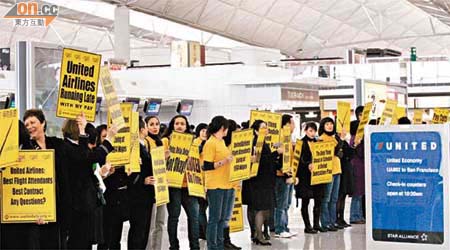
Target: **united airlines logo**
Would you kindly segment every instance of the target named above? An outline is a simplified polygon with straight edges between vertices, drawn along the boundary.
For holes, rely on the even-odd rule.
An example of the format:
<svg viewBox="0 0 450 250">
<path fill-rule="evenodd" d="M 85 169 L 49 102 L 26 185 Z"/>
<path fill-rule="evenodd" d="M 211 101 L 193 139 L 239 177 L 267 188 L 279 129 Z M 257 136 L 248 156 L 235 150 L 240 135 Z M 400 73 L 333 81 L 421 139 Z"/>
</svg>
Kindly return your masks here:
<svg viewBox="0 0 450 250">
<path fill-rule="evenodd" d="M 378 151 L 382 150 L 391 151 L 434 151 L 437 149 L 437 143 L 435 142 L 419 142 L 414 141 L 410 142 L 380 142 L 376 144 L 376 150 Z"/>
</svg>

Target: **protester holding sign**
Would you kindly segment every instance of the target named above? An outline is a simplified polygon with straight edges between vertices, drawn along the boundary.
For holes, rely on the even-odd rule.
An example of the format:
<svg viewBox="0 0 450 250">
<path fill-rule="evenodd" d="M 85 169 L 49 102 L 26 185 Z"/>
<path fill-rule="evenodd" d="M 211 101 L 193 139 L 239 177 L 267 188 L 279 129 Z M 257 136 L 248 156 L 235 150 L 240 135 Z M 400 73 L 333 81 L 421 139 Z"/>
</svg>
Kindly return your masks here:
<svg viewBox="0 0 450 250">
<path fill-rule="evenodd" d="M 326 185 L 325 190 L 324 197 L 322 201 L 321 222 L 322 227 L 326 227 L 330 231 L 335 231 L 344 228 L 336 224 L 336 215 L 337 203 L 339 192 L 341 172 L 342 172 L 340 160 L 343 156 L 342 148 L 343 144 L 342 139 L 337 136 L 336 132 L 336 128 L 333 119 L 327 117 L 321 120 L 319 130 L 319 135 L 321 140 L 327 142 L 333 142 L 335 145 L 333 160 L 332 175 L 333 175 L 332 182 Z M 341 137 L 344 138 L 346 133 L 344 130 L 342 134 L 341 132 Z"/>
<path fill-rule="evenodd" d="M 229 198 L 230 206 L 230 210 L 228 210 L 226 215 L 225 216 L 225 220 L 226 224 L 223 231 L 224 245 L 224 249 L 227 250 L 239 250 L 242 248 L 235 245 L 231 242 L 230 233 L 230 222 L 233 215 L 234 203 L 234 202 L 236 198 L 236 189 L 241 189 L 240 185 L 241 185 L 240 181 L 235 181 L 237 182 L 233 182 L 233 187 L 232 194 Z M 227 135 L 224 138 L 225 144 L 231 151 L 232 145 L 231 147 L 232 141 L 232 135 L 234 131 L 239 131 L 237 123 L 233 120 L 232 119 L 228 119 L 229 126 Z"/>
<path fill-rule="evenodd" d="M 36 230 L 38 226 L 34 224 L 26 223 L 13 223 L 9 224 L 3 223 L 1 225 L 1 234 L 0 239 L 9 239 L 7 240 L 1 240 L 0 245 L 0 249 L 20 249 L 33 248 L 33 244 L 28 240 L 23 239 L 30 239 L 32 232 Z M 19 120 L 19 134 L 18 139 L 19 145 L 19 149 L 26 150 L 33 149 L 28 131 L 22 121 Z"/>
<path fill-rule="evenodd" d="M 103 208 L 103 227 L 104 241 L 96 247 L 100 250 L 107 249 L 121 249 L 121 241 L 123 225 L 123 222 L 128 220 L 129 216 L 129 208 L 127 190 L 128 176 L 125 170 L 124 166 L 116 166 L 110 169 L 110 172 L 104 180 L 104 183 L 106 187 L 106 191 L 104 193 L 106 204 Z M 102 147 L 102 144 L 107 137 L 112 138 L 111 134 L 117 131 L 115 126 L 108 128 L 106 124 L 101 124 L 96 129 L 99 133 L 97 143 L 97 147 Z"/>
<path fill-rule="evenodd" d="M 170 249 L 180 249 L 179 242 L 177 235 L 178 221 L 181 211 L 181 206 L 183 206 L 188 218 L 188 230 L 190 250 L 199 249 L 199 225 L 198 221 L 199 213 L 198 197 L 190 196 L 188 192 L 186 179 L 184 175 L 182 188 L 177 188 L 169 187 L 170 203 L 167 204 L 168 218 L 168 229 Z M 180 133 L 189 133 L 189 124 L 187 118 L 182 115 L 177 115 L 171 119 L 169 125 L 163 135 L 162 143 L 167 151 L 169 148 L 171 135 L 174 131 Z"/>
<path fill-rule="evenodd" d="M 288 227 L 288 210 L 291 203 L 292 197 L 293 184 L 295 183 L 295 177 L 292 177 L 292 172 L 283 173 L 282 169 L 283 165 L 284 154 L 277 156 L 276 166 L 277 172 L 276 176 L 275 195 L 276 200 L 274 217 L 275 229 L 275 237 L 280 238 L 289 238 L 297 234 L 290 231 Z M 282 127 L 289 126 L 291 134 L 294 130 L 295 126 L 293 117 L 287 113 L 282 116 Z M 290 139 L 289 141 L 289 146 L 292 147 Z"/>
<path fill-rule="evenodd" d="M 308 122 L 305 126 L 305 135 L 302 139 L 303 142 L 297 175 L 299 179 L 298 185 L 295 188 L 296 194 L 296 198 L 302 198 L 301 212 L 305 226 L 304 232 L 308 234 L 316 234 L 318 231 L 323 232 L 327 232 L 326 228 L 321 227 L 319 222 L 320 218 L 322 198 L 323 198 L 324 186 L 323 184 L 311 185 L 311 176 L 313 167 L 312 160 L 311 144 L 316 142 L 317 125 L 313 122 Z M 309 217 L 308 207 L 311 199 L 314 199 L 313 218 L 314 227 L 311 227 L 311 223 Z"/>
<path fill-rule="evenodd" d="M 166 209 L 166 205 L 156 206 L 156 203 L 153 207 L 152 211 L 150 231 L 148 243 L 146 249 L 149 250 L 160 250 L 162 246 L 162 236 L 163 232 L 166 222 L 165 223 Z M 162 141 L 160 137 L 160 119 L 156 116 L 148 116 L 144 119 L 148 127 L 148 135 L 145 139 L 147 140 L 145 146 L 149 153 L 151 150 L 163 145 Z"/>
<path fill-rule="evenodd" d="M 145 139 L 148 135 L 148 130 L 147 125 L 141 117 L 139 117 L 139 135 L 140 157 L 140 172 L 131 174 L 129 177 L 130 179 L 128 187 L 128 191 L 130 204 L 130 227 L 128 235 L 128 249 L 145 249 L 147 244 L 150 227 L 151 217 L 153 205 L 155 202 L 155 196 L 154 189 L 155 179 L 153 175 L 151 156 L 145 145 L 147 144 Z"/>
<path fill-rule="evenodd" d="M 103 205 L 99 193 L 99 183 L 97 178 L 94 174 L 96 163 L 104 165 L 107 154 L 113 150 L 111 143 L 107 139 L 102 143 L 103 147 L 98 147 L 96 151 L 91 151 L 88 145 L 89 137 L 85 132 L 86 125 L 86 120 L 84 114 L 75 120 L 66 120 L 62 129 L 66 150 L 67 163 L 65 167 L 69 170 L 71 193 L 72 197 L 71 216 L 72 225 L 69 232 L 68 249 L 82 249 L 91 248 L 93 244 L 103 241 L 101 236 L 103 235 L 101 221 L 96 219 L 96 211 Z"/>
<path fill-rule="evenodd" d="M 207 133 L 207 129 L 208 125 L 205 123 L 199 123 L 195 129 L 195 138 L 193 142 L 193 145 L 195 145 L 199 147 L 200 157 L 200 164 L 203 165 L 202 155 L 203 147 L 206 142 L 208 138 Z M 199 205 L 199 238 L 205 240 L 206 240 L 206 236 L 207 218 L 206 212 L 208 205 L 206 199 L 198 199 Z M 203 170 L 203 175 L 205 174 Z"/>
<path fill-rule="evenodd" d="M 204 163 L 203 167 L 205 172 L 205 186 L 207 190 L 207 199 L 209 207 L 209 215 L 206 235 L 208 244 L 208 249 L 212 250 L 224 248 L 223 237 L 223 230 L 227 224 L 226 219 L 227 215 L 232 208 L 233 186 L 229 179 L 230 167 L 233 157 L 230 150 L 226 146 L 223 138 L 227 135 L 229 123 L 227 119 L 222 116 L 215 116 L 212 120 L 208 127 L 209 138 L 205 144 L 203 150 L 203 159 Z"/>
<path fill-rule="evenodd" d="M 31 143 L 33 148 L 38 150 L 53 149 L 55 150 L 56 197 L 57 217 L 56 223 L 46 223 L 41 219 L 37 218 L 38 227 L 34 229 L 30 238 L 32 248 L 39 249 L 61 249 L 66 247 L 65 239 L 70 228 L 70 212 L 72 204 L 71 188 L 69 178 L 69 170 L 67 167 L 65 144 L 62 139 L 54 137 L 49 137 L 45 135 L 46 125 L 46 120 L 42 110 L 36 109 L 30 109 L 25 112 L 23 120 L 32 140 Z"/>
<path fill-rule="evenodd" d="M 251 236 L 254 243 L 264 245 L 271 245 L 271 243 L 263 237 L 262 228 L 263 224 L 270 217 L 270 211 L 274 206 L 274 193 L 276 173 L 274 162 L 277 156 L 283 153 L 283 148 L 279 147 L 276 151 L 271 152 L 269 145 L 264 142 L 261 154 L 257 176 L 245 182 L 243 186 L 243 203 L 248 205 L 248 221 L 249 219 L 251 230 L 254 224 L 254 230 Z M 256 120 L 251 127 L 253 129 L 255 137 L 252 145 L 256 145 L 259 129 L 267 127 L 266 123 L 261 120 Z"/>
</svg>

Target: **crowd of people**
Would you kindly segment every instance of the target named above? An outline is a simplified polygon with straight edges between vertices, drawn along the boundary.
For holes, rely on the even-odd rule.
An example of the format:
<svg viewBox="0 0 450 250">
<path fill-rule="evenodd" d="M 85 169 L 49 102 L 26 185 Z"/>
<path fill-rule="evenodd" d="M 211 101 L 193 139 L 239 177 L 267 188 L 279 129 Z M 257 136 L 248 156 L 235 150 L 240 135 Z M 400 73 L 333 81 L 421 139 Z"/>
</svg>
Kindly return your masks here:
<svg viewBox="0 0 450 250">
<path fill-rule="evenodd" d="M 96 243 L 98 249 L 120 249 L 124 221 L 129 221 L 127 244 L 128 249 L 162 249 L 163 232 L 167 229 L 170 249 L 180 249 L 178 234 L 179 219 L 182 206 L 187 216 L 189 249 L 200 249 L 199 239 L 207 240 L 207 249 L 242 249 L 231 242 L 229 226 L 236 194 L 236 186 L 242 186 L 242 203 L 247 206 L 247 217 L 251 233 L 250 238 L 255 245 L 270 246 L 272 237 L 282 239 L 294 237 L 298 234 L 290 230 L 288 213 L 293 197 L 301 200 L 301 212 L 306 234 L 333 232 L 358 224 L 365 224 L 364 157 L 364 140 L 354 139 L 362 115 L 363 107 L 355 108 L 356 120 L 352 122 L 349 133 L 343 129 L 341 133 L 336 133 L 336 125 L 333 119 L 327 117 L 322 119 L 319 128 L 313 121 L 303 125 L 304 135 L 298 170 L 294 177 L 292 172 L 282 173 L 284 148 L 277 145 L 274 150 L 264 141 L 259 161 L 259 168 L 256 176 L 244 181 L 233 182 L 229 181 L 231 163 L 234 159 L 230 149 L 232 131 L 251 128 L 254 135 L 253 146 L 257 143 L 260 129 L 267 127 L 266 121 L 258 120 L 239 124 L 222 116 L 215 116 L 208 124 L 200 123 L 193 129 L 189 124 L 187 117 L 180 115 L 173 117 L 165 130 L 161 132 L 161 122 L 157 116 L 139 117 L 140 173 L 128 173 L 124 166 L 112 166 L 107 161 L 107 155 L 113 151 L 112 141 L 117 132 L 115 126 L 100 125 L 96 127 L 87 122 L 83 114 L 73 120 L 67 119 L 62 128 L 63 138 L 46 136 L 46 119 L 43 112 L 37 109 L 27 110 L 21 122 L 19 131 L 20 149 L 40 150 L 51 149 L 55 151 L 56 191 L 57 222 L 52 224 L 38 217 L 35 223 L 2 224 L 2 249 L 91 249 Z M 167 161 L 171 156 L 169 149 L 171 134 L 175 132 L 195 134 L 194 145 L 199 147 L 206 191 L 206 199 L 190 196 L 185 175 L 182 188 L 169 188 L 170 203 L 156 207 L 154 186 L 156 182 L 152 169 L 151 150 L 157 147 L 164 147 Z M 333 142 L 334 146 L 332 181 L 326 184 L 311 185 L 311 173 L 314 167 L 310 145 L 319 141 Z M 282 116 L 282 125 L 290 127 L 292 133 L 295 129 L 293 116 L 286 114 Z M 348 222 L 344 219 L 346 199 L 351 196 L 350 218 Z M 314 201 L 313 218 L 311 223 L 308 209 L 310 200 Z M 252 162 L 257 160 L 253 151 Z"/>
</svg>

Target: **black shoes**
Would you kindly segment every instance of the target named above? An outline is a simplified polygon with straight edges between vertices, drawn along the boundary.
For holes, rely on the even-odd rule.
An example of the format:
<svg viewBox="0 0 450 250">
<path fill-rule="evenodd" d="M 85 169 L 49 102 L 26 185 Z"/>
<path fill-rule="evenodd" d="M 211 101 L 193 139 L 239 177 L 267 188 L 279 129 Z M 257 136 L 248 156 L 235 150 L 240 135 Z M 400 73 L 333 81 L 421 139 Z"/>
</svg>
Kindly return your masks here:
<svg viewBox="0 0 450 250">
<path fill-rule="evenodd" d="M 256 238 L 255 240 L 255 244 L 258 245 L 267 246 L 271 246 L 271 243 L 268 241 L 260 241 L 260 240 Z"/>
<path fill-rule="evenodd" d="M 310 227 L 309 228 L 305 228 L 304 231 L 305 234 L 317 234 L 318 231 Z"/>
<path fill-rule="evenodd" d="M 341 230 L 339 229 L 344 229 L 344 226 L 338 225 L 340 224 L 335 223 L 333 226 L 338 229 Z"/>
<path fill-rule="evenodd" d="M 339 221 L 337 224 L 345 228 L 350 227 L 351 227 L 351 225 L 344 221 Z"/>
<path fill-rule="evenodd" d="M 331 232 L 335 232 L 339 230 L 338 229 L 332 225 L 331 225 L 327 227 L 327 230 Z"/>
<path fill-rule="evenodd" d="M 226 242 L 225 244 L 224 242 L 224 250 L 240 250 L 243 248 L 239 247 L 236 246 L 230 242 Z"/>
<path fill-rule="evenodd" d="M 328 232 L 328 229 L 324 227 L 316 226 L 312 229 L 322 233 L 327 232 Z"/>
</svg>

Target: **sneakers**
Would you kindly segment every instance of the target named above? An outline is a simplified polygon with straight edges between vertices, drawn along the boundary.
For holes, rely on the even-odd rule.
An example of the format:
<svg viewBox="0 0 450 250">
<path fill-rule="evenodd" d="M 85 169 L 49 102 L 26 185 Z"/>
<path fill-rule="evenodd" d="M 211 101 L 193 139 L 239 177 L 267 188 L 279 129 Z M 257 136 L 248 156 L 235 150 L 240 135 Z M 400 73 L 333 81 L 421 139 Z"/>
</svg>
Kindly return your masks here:
<svg viewBox="0 0 450 250">
<path fill-rule="evenodd" d="M 291 236 L 292 237 L 297 235 L 298 233 L 293 231 L 291 232 L 292 231 L 288 232 Z"/>
<path fill-rule="evenodd" d="M 275 238 L 289 238 L 293 236 L 291 233 L 287 232 L 283 232 L 279 234 L 275 234 Z"/>
</svg>

